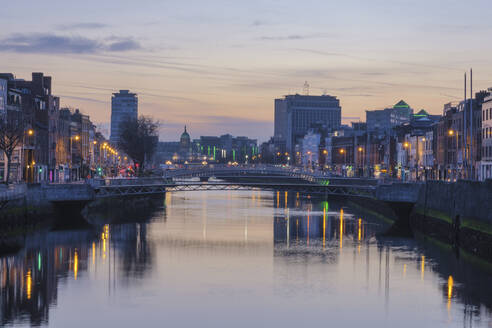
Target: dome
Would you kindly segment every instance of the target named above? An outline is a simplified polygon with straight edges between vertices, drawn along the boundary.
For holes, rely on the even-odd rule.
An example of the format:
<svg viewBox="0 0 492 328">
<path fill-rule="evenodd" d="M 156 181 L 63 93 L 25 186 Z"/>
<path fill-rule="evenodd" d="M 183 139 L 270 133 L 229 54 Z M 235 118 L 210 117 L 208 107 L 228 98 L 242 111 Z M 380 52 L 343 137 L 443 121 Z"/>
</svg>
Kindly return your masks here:
<svg viewBox="0 0 492 328">
<path fill-rule="evenodd" d="M 180 139 L 180 152 L 183 153 L 187 153 L 190 151 L 191 145 L 191 139 L 189 134 L 187 132 L 186 127 L 185 125 L 184 131 L 181 136 Z"/>
<path fill-rule="evenodd" d="M 181 141 L 190 141 L 190 135 L 187 133 L 186 126 L 184 128 L 184 132 L 182 134 L 180 138 Z"/>
</svg>

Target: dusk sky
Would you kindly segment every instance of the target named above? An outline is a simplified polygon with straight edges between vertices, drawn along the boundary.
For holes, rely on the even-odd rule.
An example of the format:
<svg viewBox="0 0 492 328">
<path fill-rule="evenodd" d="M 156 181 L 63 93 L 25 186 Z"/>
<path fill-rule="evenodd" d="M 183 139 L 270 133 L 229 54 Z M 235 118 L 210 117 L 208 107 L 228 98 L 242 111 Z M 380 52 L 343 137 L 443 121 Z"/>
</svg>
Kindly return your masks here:
<svg viewBox="0 0 492 328">
<path fill-rule="evenodd" d="M 4 1 L 0 4 L 0 71 L 14 73 L 17 78 L 31 79 L 31 71 L 38 71 L 54 77 L 53 92 L 61 97 L 62 105 L 79 108 L 98 123 L 109 123 L 111 93 L 121 89 L 128 89 L 139 94 L 139 113 L 153 116 L 162 123 L 161 140 L 177 140 L 186 123 L 192 138 L 228 133 L 253 137 L 263 141 L 273 134 L 273 99 L 289 93 L 302 93 L 304 80 L 311 85 L 310 94 L 328 93 L 341 99 L 343 122 L 365 119 L 365 110 L 383 108 L 403 99 L 417 110 L 424 108 L 433 114 L 441 113 L 443 104 L 463 99 L 463 73 L 472 66 L 474 71 L 474 91 L 492 86 L 492 25 L 490 0 L 446 1 L 361 0 L 327 1 L 224 1 L 147 1 L 100 0 L 70 1 Z"/>
</svg>

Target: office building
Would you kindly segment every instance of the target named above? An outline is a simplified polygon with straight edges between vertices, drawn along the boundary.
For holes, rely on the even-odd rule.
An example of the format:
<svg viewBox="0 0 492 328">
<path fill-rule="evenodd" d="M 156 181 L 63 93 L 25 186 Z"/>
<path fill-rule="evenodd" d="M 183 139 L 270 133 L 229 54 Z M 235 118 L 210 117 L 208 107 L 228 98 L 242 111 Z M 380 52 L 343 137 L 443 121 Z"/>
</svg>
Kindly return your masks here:
<svg viewBox="0 0 492 328">
<path fill-rule="evenodd" d="M 413 109 L 404 101 L 402 100 L 396 104 L 392 107 L 379 110 L 366 110 L 366 117 L 367 129 L 369 132 L 376 133 L 383 135 L 385 134 L 389 134 L 394 127 L 410 122 L 413 114 Z"/>
<path fill-rule="evenodd" d="M 277 151 L 284 153 L 284 152 L 293 153 L 295 149 L 296 144 L 300 143 L 302 139 L 314 124 L 322 124 L 331 130 L 337 129 L 341 124 L 341 109 L 339 101 L 336 97 L 328 95 L 317 96 L 301 95 L 297 94 L 295 95 L 288 95 L 280 99 L 275 99 L 275 114 L 274 141 Z"/>
<path fill-rule="evenodd" d="M 112 100 L 111 123 L 110 142 L 117 145 L 119 141 L 121 133 L 120 127 L 123 122 L 129 120 L 136 120 L 138 117 L 138 99 L 137 94 L 128 92 L 130 90 L 120 90 L 120 93 L 113 93 Z"/>
</svg>

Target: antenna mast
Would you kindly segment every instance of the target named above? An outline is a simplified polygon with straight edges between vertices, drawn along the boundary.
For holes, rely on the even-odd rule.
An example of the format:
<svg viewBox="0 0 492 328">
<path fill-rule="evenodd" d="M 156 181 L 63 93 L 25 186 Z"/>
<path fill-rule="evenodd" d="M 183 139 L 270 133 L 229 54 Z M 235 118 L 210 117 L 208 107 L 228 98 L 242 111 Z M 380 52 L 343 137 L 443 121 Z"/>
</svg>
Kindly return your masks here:
<svg viewBox="0 0 492 328">
<path fill-rule="evenodd" d="M 303 91 L 305 95 L 309 95 L 309 91 L 310 85 L 309 86 L 308 81 L 305 81 L 303 88 Z"/>
</svg>

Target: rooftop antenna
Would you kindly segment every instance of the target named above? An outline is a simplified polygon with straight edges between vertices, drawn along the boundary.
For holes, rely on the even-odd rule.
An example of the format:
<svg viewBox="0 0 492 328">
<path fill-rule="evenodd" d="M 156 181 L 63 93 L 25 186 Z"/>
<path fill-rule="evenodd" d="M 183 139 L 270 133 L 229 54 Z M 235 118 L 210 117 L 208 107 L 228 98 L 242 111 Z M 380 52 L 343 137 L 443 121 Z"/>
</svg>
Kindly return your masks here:
<svg viewBox="0 0 492 328">
<path fill-rule="evenodd" d="M 303 91 L 305 95 L 309 95 L 309 91 L 310 85 L 309 86 L 308 81 L 305 81 L 303 88 Z"/>
</svg>

